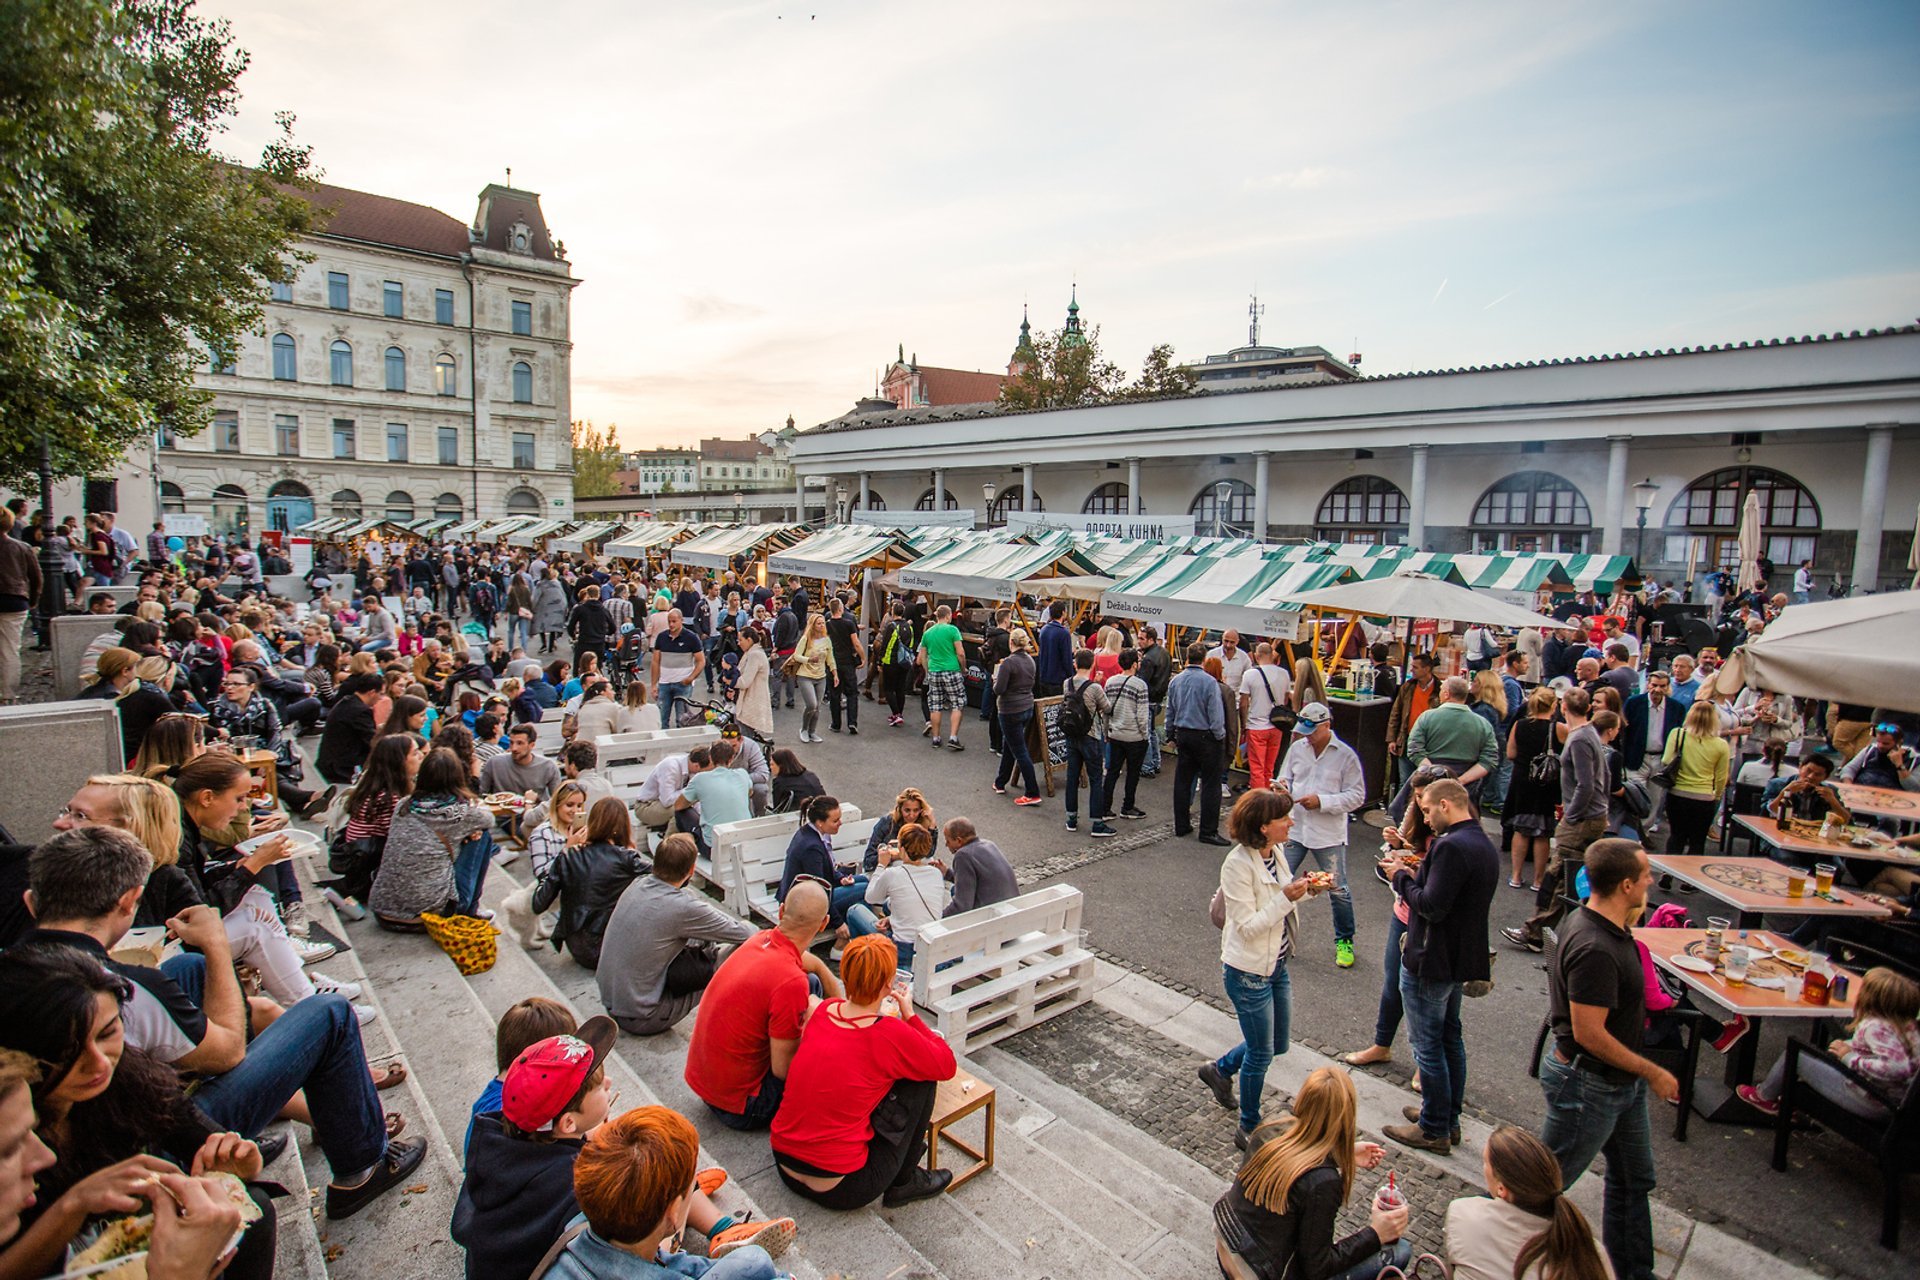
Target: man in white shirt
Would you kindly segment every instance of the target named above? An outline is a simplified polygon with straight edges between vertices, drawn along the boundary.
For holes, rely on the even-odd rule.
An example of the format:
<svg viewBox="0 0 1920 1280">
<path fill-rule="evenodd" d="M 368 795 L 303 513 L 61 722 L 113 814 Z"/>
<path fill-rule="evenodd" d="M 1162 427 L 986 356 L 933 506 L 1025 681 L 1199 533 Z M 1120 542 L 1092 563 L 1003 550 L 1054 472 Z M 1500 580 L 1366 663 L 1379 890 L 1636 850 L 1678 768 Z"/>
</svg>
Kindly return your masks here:
<svg viewBox="0 0 1920 1280">
<path fill-rule="evenodd" d="M 634 797 L 633 808 L 636 819 L 643 825 L 656 831 L 674 825 L 674 805 L 692 775 L 709 764 L 708 752 L 704 747 L 690 753 L 670 755 L 656 765 Z M 696 763 L 692 759 L 694 755 L 701 757 Z"/>
<path fill-rule="evenodd" d="M 1332 733 L 1330 711 L 1323 703 L 1311 702 L 1300 710 L 1296 727 L 1303 736 L 1296 739 L 1283 760 L 1275 787 L 1286 791 L 1295 799 L 1293 828 L 1284 850 L 1290 875 L 1296 875 L 1310 856 L 1319 870 L 1331 872 L 1336 880 L 1331 895 L 1337 966 L 1350 969 L 1354 963 L 1354 914 L 1347 876 L 1348 815 L 1364 803 L 1367 791 L 1358 755 Z"/>
<path fill-rule="evenodd" d="M 1625 628 L 1621 620 L 1617 616 L 1607 615 L 1602 623 L 1605 638 L 1602 646 L 1603 652 L 1607 646 L 1617 643 L 1625 645 L 1629 651 L 1631 664 L 1637 668 L 1641 653 L 1641 644 L 1639 638 Z"/>
<path fill-rule="evenodd" d="M 1287 710 L 1291 680 L 1285 669 L 1275 663 L 1272 645 L 1262 641 L 1254 650 L 1252 663 L 1237 686 L 1242 724 L 1245 730 L 1251 788 L 1268 788 L 1288 734 L 1287 729 L 1275 726 L 1272 719 L 1275 708 L 1280 708 L 1284 717 Z"/>
<path fill-rule="evenodd" d="M 1228 689 L 1238 690 L 1242 679 L 1252 665 L 1251 655 L 1240 646 L 1241 637 L 1237 631 L 1229 629 L 1223 632 L 1221 644 L 1210 649 L 1206 657 L 1219 659 L 1222 664 L 1222 678 Z"/>
</svg>

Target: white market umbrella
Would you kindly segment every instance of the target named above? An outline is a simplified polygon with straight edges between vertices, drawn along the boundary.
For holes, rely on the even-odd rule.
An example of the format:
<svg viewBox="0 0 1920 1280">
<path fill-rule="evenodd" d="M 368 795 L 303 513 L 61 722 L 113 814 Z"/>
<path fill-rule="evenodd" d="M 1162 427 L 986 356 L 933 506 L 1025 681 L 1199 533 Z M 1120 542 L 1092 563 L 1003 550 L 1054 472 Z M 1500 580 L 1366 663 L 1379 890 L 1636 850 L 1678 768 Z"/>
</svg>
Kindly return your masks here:
<svg viewBox="0 0 1920 1280">
<path fill-rule="evenodd" d="M 1920 628 L 1920 590 L 1839 599 L 1788 607 L 1759 637 L 1735 651 L 1745 659 L 1745 682 L 1783 694 L 1920 713 L 1920 653 L 1913 641 Z"/>
<path fill-rule="evenodd" d="M 1920 588 L 1920 509 L 1917 509 L 1914 539 L 1910 549 L 1908 568 L 1914 571 L 1914 576 L 1910 588 Z"/>
<path fill-rule="evenodd" d="M 1759 585 L 1758 559 L 1761 551 L 1761 526 L 1759 493 L 1750 489 L 1743 507 L 1738 532 L 1738 552 L 1740 560 L 1738 590 L 1743 593 Z"/>
<path fill-rule="evenodd" d="M 1410 573 L 1352 582 L 1288 596 L 1288 607 L 1317 607 L 1374 617 L 1440 619 L 1512 629 L 1533 628 L 1551 630 L 1563 625 L 1552 619 L 1507 603 L 1490 594 L 1428 575 Z"/>
</svg>

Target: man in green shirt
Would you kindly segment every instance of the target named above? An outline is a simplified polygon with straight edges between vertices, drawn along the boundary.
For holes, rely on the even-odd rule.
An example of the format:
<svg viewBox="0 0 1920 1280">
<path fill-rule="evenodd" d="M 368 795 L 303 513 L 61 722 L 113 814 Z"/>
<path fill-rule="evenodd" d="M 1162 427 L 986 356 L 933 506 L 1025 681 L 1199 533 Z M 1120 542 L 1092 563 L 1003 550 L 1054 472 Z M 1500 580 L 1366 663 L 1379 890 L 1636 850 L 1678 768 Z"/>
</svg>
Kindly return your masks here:
<svg viewBox="0 0 1920 1280">
<path fill-rule="evenodd" d="M 960 631 L 952 623 L 952 608 L 942 604 L 936 609 L 936 624 L 927 629 L 922 638 L 919 660 L 925 669 L 929 718 L 928 730 L 932 735 L 932 745 L 937 749 L 945 745 L 956 751 L 965 750 L 958 736 L 962 712 L 966 705 L 966 692 L 963 674 L 965 655 Z M 948 732 L 944 743 L 940 731 L 942 712 L 948 715 Z"/>
<path fill-rule="evenodd" d="M 1440 683 L 1441 702 L 1417 720 L 1407 743 L 1406 758 L 1413 769 L 1429 761 L 1445 766 L 1465 786 L 1477 804 L 1481 782 L 1498 766 L 1499 738 L 1485 720 L 1468 706 L 1472 685 L 1463 677 L 1453 676 Z"/>
<path fill-rule="evenodd" d="M 674 803 L 675 810 L 698 809 L 699 823 L 695 833 L 704 855 L 711 856 L 715 848 L 714 830 L 719 825 L 745 820 L 751 816 L 751 780 L 747 773 L 729 767 L 736 749 L 734 740 L 723 738 L 708 747 L 709 766 L 701 769 L 689 762 L 690 778 Z"/>
</svg>

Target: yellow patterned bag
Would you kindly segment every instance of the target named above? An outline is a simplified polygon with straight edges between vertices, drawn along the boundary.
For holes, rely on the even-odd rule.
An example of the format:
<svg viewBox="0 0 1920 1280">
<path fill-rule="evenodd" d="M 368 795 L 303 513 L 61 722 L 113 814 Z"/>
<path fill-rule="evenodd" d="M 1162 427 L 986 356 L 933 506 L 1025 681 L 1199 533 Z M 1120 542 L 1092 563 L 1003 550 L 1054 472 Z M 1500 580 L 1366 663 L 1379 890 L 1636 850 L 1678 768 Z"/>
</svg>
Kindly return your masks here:
<svg viewBox="0 0 1920 1280">
<path fill-rule="evenodd" d="M 501 931 L 489 921 L 463 915 L 442 916 L 423 912 L 420 919 L 430 937 L 447 953 L 465 977 L 489 971 L 497 961 L 497 938 Z"/>
</svg>

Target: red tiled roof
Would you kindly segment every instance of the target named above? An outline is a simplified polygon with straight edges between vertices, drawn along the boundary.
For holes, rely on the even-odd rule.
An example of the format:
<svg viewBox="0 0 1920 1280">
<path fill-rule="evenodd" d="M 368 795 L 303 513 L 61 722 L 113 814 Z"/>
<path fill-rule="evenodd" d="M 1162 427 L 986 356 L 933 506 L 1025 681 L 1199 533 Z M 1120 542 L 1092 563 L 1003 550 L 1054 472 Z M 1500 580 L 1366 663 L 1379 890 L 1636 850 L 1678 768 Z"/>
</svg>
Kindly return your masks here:
<svg viewBox="0 0 1920 1280">
<path fill-rule="evenodd" d="M 468 252 L 471 244 L 467 225 L 437 209 L 398 199 L 319 183 L 315 189 L 300 193 L 330 214 L 320 234 L 452 257 Z"/>
<path fill-rule="evenodd" d="M 918 370 L 927 405 L 971 404 L 997 400 L 1004 378 L 1000 374 L 922 366 Z"/>
<path fill-rule="evenodd" d="M 716 438 L 708 438 L 701 441 L 700 452 L 703 457 L 731 461 L 753 461 L 770 454 L 771 450 L 757 439 L 731 440 Z"/>
</svg>

